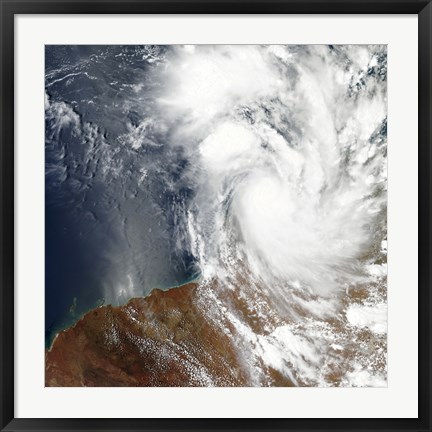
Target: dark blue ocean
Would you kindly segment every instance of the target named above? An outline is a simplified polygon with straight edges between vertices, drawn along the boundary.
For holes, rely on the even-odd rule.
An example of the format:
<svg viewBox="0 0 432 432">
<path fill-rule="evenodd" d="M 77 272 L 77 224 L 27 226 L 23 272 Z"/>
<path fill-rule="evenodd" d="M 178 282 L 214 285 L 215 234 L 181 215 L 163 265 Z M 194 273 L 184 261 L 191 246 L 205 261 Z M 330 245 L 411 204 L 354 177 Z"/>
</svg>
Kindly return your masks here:
<svg viewBox="0 0 432 432">
<path fill-rule="evenodd" d="M 190 251 L 187 239 L 179 243 L 182 220 L 178 215 L 185 211 L 194 194 L 183 177 L 187 164 L 180 147 L 166 145 L 172 140 L 168 133 L 154 124 L 145 123 L 148 114 L 153 112 L 158 91 L 157 84 L 151 77 L 152 69 L 163 66 L 165 51 L 169 48 L 149 46 L 46 46 L 45 62 L 45 306 L 46 343 L 48 347 L 58 331 L 74 324 L 86 311 L 103 304 L 123 304 L 132 297 L 146 295 L 155 287 L 166 288 L 184 283 L 197 277 L 198 269 Z"/>
</svg>

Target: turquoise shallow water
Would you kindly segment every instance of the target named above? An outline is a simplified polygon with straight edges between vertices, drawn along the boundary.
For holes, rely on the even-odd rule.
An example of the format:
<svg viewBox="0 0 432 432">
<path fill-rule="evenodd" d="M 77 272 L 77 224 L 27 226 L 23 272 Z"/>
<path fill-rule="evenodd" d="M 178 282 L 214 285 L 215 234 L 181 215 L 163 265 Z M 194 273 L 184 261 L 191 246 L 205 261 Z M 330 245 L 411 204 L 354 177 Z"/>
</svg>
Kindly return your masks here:
<svg viewBox="0 0 432 432">
<path fill-rule="evenodd" d="M 75 296 L 68 310 L 64 315 L 63 320 L 46 329 L 45 338 L 45 348 L 49 349 L 58 333 L 76 324 L 85 314 L 91 310 L 106 304 L 104 299 L 100 299 L 92 304 L 83 305 L 79 306 L 78 300 Z M 200 277 L 199 273 L 181 282 L 180 284 L 168 286 L 157 286 L 156 288 L 167 290 L 179 287 L 186 284 L 199 281 Z"/>
<path fill-rule="evenodd" d="M 250 366 L 250 376 L 267 375 L 270 369 L 286 375 L 293 383 L 326 386 L 336 378 L 342 386 L 382 383 L 386 372 L 385 319 L 386 299 L 385 256 L 379 256 L 386 240 L 387 140 L 387 48 L 383 46 L 305 46 L 220 45 L 164 47 L 74 46 L 46 47 L 46 325 L 48 342 L 58 330 L 72 325 L 86 311 L 100 304 L 124 305 L 130 298 L 146 296 L 153 288 L 167 289 L 195 279 L 199 262 L 206 280 L 220 279 L 221 290 L 201 290 L 199 304 L 215 325 L 226 320 L 242 357 Z M 365 347 L 365 327 L 378 330 Z M 364 371 L 377 371 L 365 379 Z M 229 291 L 239 297 L 230 301 Z"/>
<path fill-rule="evenodd" d="M 104 304 L 104 300 L 102 298 L 100 301 L 88 306 L 87 308 L 82 308 L 79 312 L 75 309 L 74 311 L 73 307 L 74 303 L 72 303 L 70 310 L 64 316 L 63 321 L 54 324 L 50 327 L 46 329 L 45 336 L 45 348 L 48 349 L 50 348 L 57 334 L 64 330 L 73 326 L 89 311 Z"/>
<path fill-rule="evenodd" d="M 160 131 L 142 129 L 149 112 L 154 112 L 154 84 L 148 75 L 162 60 L 167 47 L 121 46 L 46 46 L 45 59 L 45 289 L 45 345 L 49 346 L 58 331 L 73 325 L 87 311 L 102 304 L 121 305 L 133 297 L 145 296 L 155 287 L 166 289 L 192 280 L 198 271 L 187 242 L 179 244 L 175 240 L 176 234 L 182 230 L 182 216 L 193 193 L 182 179 L 187 163 L 180 149 L 175 150 L 167 144 L 170 138 Z"/>
</svg>

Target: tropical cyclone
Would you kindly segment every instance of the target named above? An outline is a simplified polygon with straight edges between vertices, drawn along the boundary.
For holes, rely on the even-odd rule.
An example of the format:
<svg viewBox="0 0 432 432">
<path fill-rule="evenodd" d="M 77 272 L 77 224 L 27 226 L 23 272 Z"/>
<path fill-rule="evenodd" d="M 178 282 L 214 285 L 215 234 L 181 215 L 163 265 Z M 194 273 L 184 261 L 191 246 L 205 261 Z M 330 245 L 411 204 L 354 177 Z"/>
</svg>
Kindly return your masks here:
<svg viewBox="0 0 432 432">
<path fill-rule="evenodd" d="M 47 49 L 46 94 L 46 330 L 47 340 L 86 311 L 94 309 L 72 328 L 60 333 L 47 355 L 47 385 L 226 386 L 341 386 L 380 387 L 387 385 L 387 46 L 378 45 L 198 46 L 53 47 Z M 193 280 L 197 282 L 149 294 L 155 286 L 164 290 Z"/>
</svg>

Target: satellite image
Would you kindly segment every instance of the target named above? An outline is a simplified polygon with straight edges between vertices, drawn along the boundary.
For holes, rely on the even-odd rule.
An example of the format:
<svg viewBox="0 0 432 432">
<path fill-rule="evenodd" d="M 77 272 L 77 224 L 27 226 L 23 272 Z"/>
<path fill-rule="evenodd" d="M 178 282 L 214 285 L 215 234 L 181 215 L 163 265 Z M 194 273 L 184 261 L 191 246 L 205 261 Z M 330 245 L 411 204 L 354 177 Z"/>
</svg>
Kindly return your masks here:
<svg viewBox="0 0 432 432">
<path fill-rule="evenodd" d="M 387 45 L 46 45 L 45 56 L 45 385 L 55 387 L 113 386 L 208 387 L 387 387 Z"/>
</svg>

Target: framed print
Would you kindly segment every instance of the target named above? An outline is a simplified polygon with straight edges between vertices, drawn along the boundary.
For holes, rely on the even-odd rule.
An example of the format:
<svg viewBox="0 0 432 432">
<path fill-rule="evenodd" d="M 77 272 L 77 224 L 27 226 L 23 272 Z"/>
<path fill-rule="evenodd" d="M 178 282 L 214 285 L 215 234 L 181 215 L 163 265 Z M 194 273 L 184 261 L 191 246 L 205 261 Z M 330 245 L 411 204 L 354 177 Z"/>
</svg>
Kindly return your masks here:
<svg viewBox="0 0 432 432">
<path fill-rule="evenodd" d="M 430 207 L 431 2 L 242 2 L 47 2 L 2 1 L 1 277 L 2 333 L 1 430 L 220 430 L 229 429 L 340 430 L 430 430 Z"/>
</svg>

